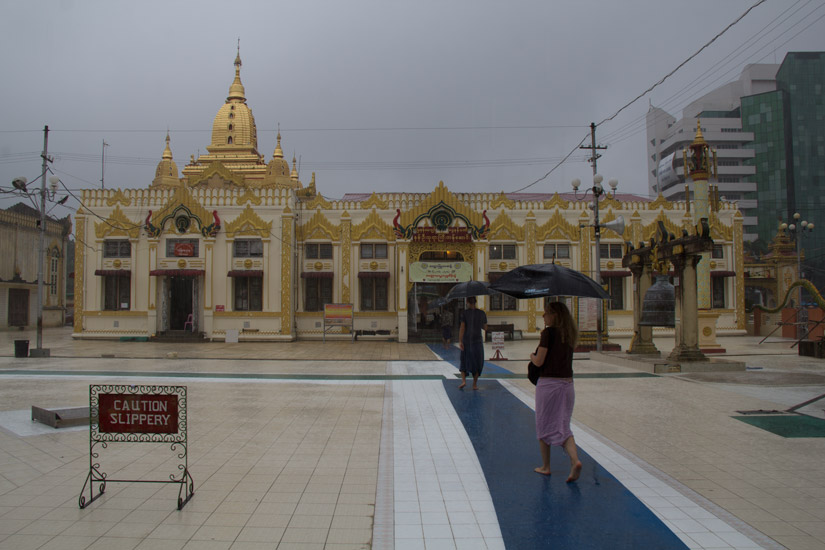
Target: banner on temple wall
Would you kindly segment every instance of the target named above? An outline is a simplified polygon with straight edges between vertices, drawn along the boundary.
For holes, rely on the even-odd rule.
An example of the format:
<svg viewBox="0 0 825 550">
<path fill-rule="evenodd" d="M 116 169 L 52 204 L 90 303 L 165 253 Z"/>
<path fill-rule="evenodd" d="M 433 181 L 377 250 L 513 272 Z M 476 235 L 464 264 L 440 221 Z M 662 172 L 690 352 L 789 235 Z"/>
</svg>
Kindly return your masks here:
<svg viewBox="0 0 825 550">
<path fill-rule="evenodd" d="M 466 282 L 472 280 L 473 269 L 471 264 L 466 262 L 415 262 L 410 265 L 409 272 L 409 281 L 414 282 L 437 283 L 451 283 Z"/>
</svg>

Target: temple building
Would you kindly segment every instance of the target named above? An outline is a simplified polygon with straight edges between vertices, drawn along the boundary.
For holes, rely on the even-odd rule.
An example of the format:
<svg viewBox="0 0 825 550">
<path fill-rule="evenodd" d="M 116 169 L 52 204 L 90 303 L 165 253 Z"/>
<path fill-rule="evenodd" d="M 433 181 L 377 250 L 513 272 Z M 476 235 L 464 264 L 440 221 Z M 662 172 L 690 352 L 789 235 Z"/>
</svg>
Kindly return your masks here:
<svg viewBox="0 0 825 550">
<path fill-rule="evenodd" d="M 567 299 L 584 333 L 594 331 L 599 307 L 603 309 L 606 336 L 633 334 L 632 279 L 621 263 L 626 243 L 648 242 L 662 224 L 675 236 L 695 226 L 690 204 L 610 192 L 600 198 L 601 224 L 624 218 L 625 228 L 602 229 L 600 250 L 596 252 L 590 195 L 535 193 L 465 193 L 434 181 L 430 193 L 345 194 L 340 200 L 328 200 L 317 191 L 314 173 L 307 186 L 300 180 L 295 163 L 284 160 L 280 131 L 269 162 L 258 150 L 255 119 L 244 95 L 239 54 L 228 96 L 215 117 L 207 154 L 195 157 L 179 172 L 172 153 L 173 144 L 169 134 L 153 180 L 143 189 L 85 189 L 76 218 L 77 251 L 75 262 L 74 338 L 148 338 L 174 334 L 209 340 L 267 341 L 361 337 L 414 341 L 438 339 L 443 322 L 457 324 L 462 300 L 444 301 L 454 283 L 471 280 L 492 281 L 519 265 L 553 261 L 593 276 L 598 268 L 611 300 Z M 734 204 L 713 198 L 709 218 L 714 247 L 706 280 L 718 334 L 744 334 L 745 324 L 743 269 L 743 218 Z M 542 326 L 543 298 L 518 300 L 502 294 L 480 297 L 479 306 L 486 310 L 490 324 L 507 325 L 524 338 L 537 338 Z M 345 316 L 332 319 L 331 310 Z"/>
</svg>

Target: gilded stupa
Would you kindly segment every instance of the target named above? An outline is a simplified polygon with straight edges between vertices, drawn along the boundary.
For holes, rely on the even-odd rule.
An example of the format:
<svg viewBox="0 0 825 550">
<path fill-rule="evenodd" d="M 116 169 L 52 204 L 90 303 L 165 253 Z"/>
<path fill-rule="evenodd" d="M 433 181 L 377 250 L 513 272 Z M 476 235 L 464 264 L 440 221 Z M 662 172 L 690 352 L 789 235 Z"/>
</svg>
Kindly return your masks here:
<svg viewBox="0 0 825 550">
<path fill-rule="evenodd" d="M 177 166 L 173 159 L 170 144 L 170 137 L 167 131 L 166 140 L 166 146 L 162 154 L 162 158 L 157 167 L 155 177 L 152 182 L 151 187 L 176 187 L 180 186 L 180 180 Z"/>
<path fill-rule="evenodd" d="M 257 131 L 254 116 L 245 96 L 245 90 L 240 78 L 241 62 L 239 51 L 234 61 L 235 75 L 225 102 L 218 111 L 213 122 L 211 144 L 206 147 L 208 153 L 197 157 L 192 156 L 191 161 L 183 169 L 183 183 L 189 187 L 201 186 L 212 187 L 258 187 L 281 186 L 298 189 L 303 187 L 297 176 L 297 171 L 291 171 L 283 157 L 280 130 L 277 135 L 277 144 L 271 161 L 266 164 L 264 156 L 257 151 Z"/>
</svg>

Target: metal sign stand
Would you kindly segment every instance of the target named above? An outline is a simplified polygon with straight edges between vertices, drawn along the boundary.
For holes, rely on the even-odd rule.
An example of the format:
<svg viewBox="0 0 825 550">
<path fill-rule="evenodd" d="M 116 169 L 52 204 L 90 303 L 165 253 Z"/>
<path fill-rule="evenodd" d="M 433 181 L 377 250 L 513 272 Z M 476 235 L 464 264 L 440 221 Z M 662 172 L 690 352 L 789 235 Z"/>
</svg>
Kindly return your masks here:
<svg viewBox="0 0 825 550">
<path fill-rule="evenodd" d="M 141 483 L 171 483 L 179 485 L 177 510 L 181 510 L 194 494 L 194 483 L 188 467 L 187 414 L 187 390 L 186 386 L 112 385 L 90 385 L 90 458 L 89 471 L 79 497 L 79 507 L 83 509 L 104 494 L 108 482 Z M 178 461 L 177 467 L 180 477 L 173 473 L 166 479 L 155 480 L 143 479 L 113 479 L 103 470 L 99 461 L 101 449 L 107 449 L 109 444 L 114 442 L 141 443 L 169 443 L 171 451 L 176 454 Z M 99 483 L 97 495 L 94 490 L 95 483 Z M 84 495 L 88 485 L 88 498 Z"/>
</svg>

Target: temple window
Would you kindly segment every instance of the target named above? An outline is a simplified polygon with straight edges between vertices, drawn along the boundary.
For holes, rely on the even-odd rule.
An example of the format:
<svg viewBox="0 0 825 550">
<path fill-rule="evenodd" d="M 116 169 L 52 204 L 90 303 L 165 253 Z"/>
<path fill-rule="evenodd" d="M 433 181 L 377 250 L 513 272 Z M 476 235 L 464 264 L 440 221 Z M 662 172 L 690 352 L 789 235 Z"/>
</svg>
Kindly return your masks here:
<svg viewBox="0 0 825 550">
<path fill-rule="evenodd" d="M 360 285 L 361 311 L 388 311 L 388 278 L 365 277 L 359 279 Z"/>
<path fill-rule="evenodd" d="M 724 250 L 722 245 L 713 245 L 711 256 L 714 259 L 723 259 L 724 257 Z"/>
<path fill-rule="evenodd" d="M 229 136 L 227 140 L 227 144 L 233 144 L 233 140 L 232 136 Z"/>
<path fill-rule="evenodd" d="M 325 304 L 332 303 L 332 278 L 318 278 L 314 277 L 305 279 L 305 302 L 304 311 L 323 311 Z"/>
<path fill-rule="evenodd" d="M 600 258 L 605 259 L 609 258 L 614 259 L 620 259 L 623 257 L 623 253 L 622 244 L 600 244 Z"/>
<path fill-rule="evenodd" d="M 111 239 L 104 241 L 103 250 L 103 258 L 131 258 L 131 242 L 127 239 Z"/>
<path fill-rule="evenodd" d="M 516 259 L 516 244 L 494 244 L 490 246 L 490 259 Z"/>
<path fill-rule="evenodd" d="M 130 310 L 130 275 L 105 275 L 103 287 L 104 292 L 103 309 L 109 311 Z"/>
<path fill-rule="evenodd" d="M 544 244 L 543 256 L 545 260 L 560 259 L 570 259 L 570 245 L 558 243 L 558 244 Z"/>
<path fill-rule="evenodd" d="M 233 125 L 230 123 L 228 126 L 228 130 L 231 131 L 233 129 Z"/>
<path fill-rule="evenodd" d="M 306 259 L 332 259 L 333 256 L 332 251 L 332 243 L 307 243 L 305 246 Z"/>
<path fill-rule="evenodd" d="M 387 259 L 387 243 L 362 243 L 360 246 L 360 259 Z"/>
<path fill-rule="evenodd" d="M 711 307 L 715 309 L 724 309 L 726 306 L 726 294 L 725 289 L 726 281 L 726 277 L 711 277 L 711 294 L 712 302 Z"/>
<path fill-rule="evenodd" d="M 263 281 L 263 277 L 234 277 L 234 311 L 262 311 Z"/>
<path fill-rule="evenodd" d="M 490 296 L 490 311 L 516 311 L 518 308 L 517 299 L 511 296 L 504 294 L 498 293 Z M 495 282 L 504 274 L 499 272 L 488 273 L 488 277 L 490 284 Z"/>
<path fill-rule="evenodd" d="M 236 239 L 233 245 L 234 257 L 263 257 L 263 243 L 261 239 Z"/>
<path fill-rule="evenodd" d="M 624 310 L 624 281 L 625 277 L 611 277 L 603 277 L 603 282 L 610 297 L 608 304 L 608 310 Z"/>
<path fill-rule="evenodd" d="M 50 263 L 50 280 L 49 284 L 50 288 L 50 296 L 57 296 L 58 290 L 58 280 L 59 258 L 59 253 L 56 248 L 51 254 Z"/>
</svg>

